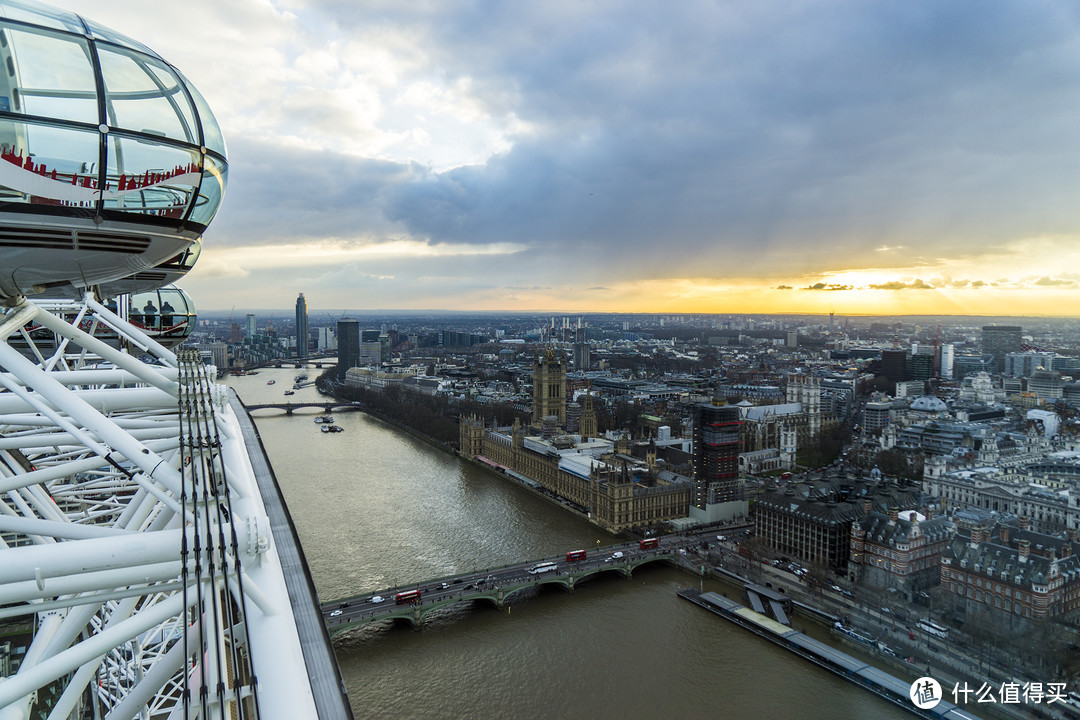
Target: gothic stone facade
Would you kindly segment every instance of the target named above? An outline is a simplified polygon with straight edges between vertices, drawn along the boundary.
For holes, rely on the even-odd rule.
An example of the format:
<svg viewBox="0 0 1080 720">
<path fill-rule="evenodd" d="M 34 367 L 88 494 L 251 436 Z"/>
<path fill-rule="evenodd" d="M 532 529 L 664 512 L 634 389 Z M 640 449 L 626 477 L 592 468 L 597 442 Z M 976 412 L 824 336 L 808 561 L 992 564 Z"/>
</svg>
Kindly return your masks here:
<svg viewBox="0 0 1080 720">
<path fill-rule="evenodd" d="M 652 526 L 664 521 L 688 516 L 693 484 L 689 478 L 666 471 L 657 471 L 652 467 L 631 469 L 632 458 L 626 455 L 624 464 L 616 469 L 594 469 L 590 478 L 584 478 L 559 467 L 560 455 L 553 449 L 543 451 L 526 446 L 524 429 L 516 424 L 509 434 L 485 428 L 477 419 L 462 419 L 460 427 L 460 446 L 462 455 L 467 458 L 484 460 L 507 468 L 536 482 L 544 489 L 589 511 L 591 522 L 612 532 Z"/>
</svg>

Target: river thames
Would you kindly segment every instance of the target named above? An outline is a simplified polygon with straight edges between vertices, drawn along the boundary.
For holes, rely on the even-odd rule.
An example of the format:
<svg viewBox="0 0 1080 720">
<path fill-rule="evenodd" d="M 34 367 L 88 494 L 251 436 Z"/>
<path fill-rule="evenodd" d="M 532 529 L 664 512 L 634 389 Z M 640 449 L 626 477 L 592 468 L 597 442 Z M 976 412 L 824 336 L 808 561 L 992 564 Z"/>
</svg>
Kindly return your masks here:
<svg viewBox="0 0 1080 720">
<path fill-rule="evenodd" d="M 651 566 L 637 570 L 631 580 L 604 576 L 579 586 L 573 595 L 548 587 L 533 595 L 518 597 L 507 611 L 469 603 L 427 620 L 420 632 L 383 622 L 335 638 L 335 650 L 356 718 L 790 718 L 902 718 L 908 714 L 858 688 L 675 596 L 677 588 L 699 584 L 695 577 L 669 567 Z M 351 411 L 334 414 L 344 433 L 321 433 L 314 409 L 291 415 L 260 410 L 253 415 L 290 510 L 322 602 L 471 570 L 616 542 L 616 538 L 537 496 L 365 414 Z M 288 368 L 228 379 L 245 403 L 324 400 L 311 386 L 284 398 L 298 370 Z M 724 589 L 706 580 L 705 589 Z"/>
</svg>

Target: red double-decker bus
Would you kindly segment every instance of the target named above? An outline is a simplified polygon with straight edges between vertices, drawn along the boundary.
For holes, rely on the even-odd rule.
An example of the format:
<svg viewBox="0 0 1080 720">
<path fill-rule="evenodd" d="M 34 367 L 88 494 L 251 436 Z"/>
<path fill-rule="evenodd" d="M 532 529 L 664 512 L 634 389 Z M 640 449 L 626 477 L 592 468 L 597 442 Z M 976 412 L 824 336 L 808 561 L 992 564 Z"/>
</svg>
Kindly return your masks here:
<svg viewBox="0 0 1080 720">
<path fill-rule="evenodd" d="M 584 560 L 586 557 L 586 550 L 574 550 L 566 553 L 566 560 L 569 562 Z"/>
<path fill-rule="evenodd" d="M 644 549 L 659 548 L 659 538 L 653 537 L 651 538 L 647 538 L 640 540 L 639 545 L 640 549 Z"/>
<path fill-rule="evenodd" d="M 418 590 L 411 590 L 399 593 L 395 595 L 395 601 L 397 604 L 416 603 L 420 601 L 421 597 L 421 592 Z"/>
</svg>

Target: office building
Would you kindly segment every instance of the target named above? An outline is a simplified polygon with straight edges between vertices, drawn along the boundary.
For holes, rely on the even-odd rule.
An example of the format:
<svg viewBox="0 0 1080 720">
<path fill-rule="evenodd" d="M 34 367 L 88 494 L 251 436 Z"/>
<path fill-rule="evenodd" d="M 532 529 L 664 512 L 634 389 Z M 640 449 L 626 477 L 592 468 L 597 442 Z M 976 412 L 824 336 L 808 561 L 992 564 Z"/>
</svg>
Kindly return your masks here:
<svg viewBox="0 0 1080 720">
<path fill-rule="evenodd" d="M 1028 390 L 1036 395 L 1040 400 L 1047 401 L 1062 399 L 1064 382 L 1059 372 L 1042 369 L 1036 369 L 1028 380 Z"/>
<path fill-rule="evenodd" d="M 585 342 L 576 342 L 573 347 L 573 353 L 574 367 L 576 371 L 584 371 L 590 369 L 591 359 L 591 352 L 589 344 Z"/>
<path fill-rule="evenodd" d="M 380 343 L 376 342 L 368 342 L 362 340 L 360 344 L 360 352 L 357 366 L 377 366 L 381 364 L 381 353 L 382 349 Z"/>
<path fill-rule="evenodd" d="M 256 318 L 255 314 L 249 314 L 246 315 L 246 327 L 245 340 L 250 343 L 254 340 L 257 331 L 256 324 Z"/>
<path fill-rule="evenodd" d="M 360 332 L 358 320 L 351 318 L 343 318 L 337 322 L 338 352 L 337 381 L 344 383 L 346 373 L 349 369 L 360 365 Z"/>
<path fill-rule="evenodd" d="M 952 379 L 954 372 L 954 346 L 951 344 L 945 344 L 940 347 L 940 377 L 947 379 Z"/>
<path fill-rule="evenodd" d="M 337 349 L 337 340 L 333 328 L 329 327 L 317 327 L 317 336 L 318 350 L 321 352 L 333 351 Z"/>
<path fill-rule="evenodd" d="M 895 349 L 881 351 L 881 363 L 882 373 L 893 386 L 894 389 L 896 383 L 909 379 L 908 374 L 908 352 L 904 350 Z"/>
<path fill-rule="evenodd" d="M 1039 369 L 1051 370 L 1053 362 L 1055 354 L 1050 352 L 1011 352 L 1006 354 L 1003 373 L 1010 377 L 1030 377 Z"/>
<path fill-rule="evenodd" d="M 310 352 L 307 304 L 303 293 L 300 293 L 296 301 L 295 313 L 296 335 L 296 355 L 300 358 L 308 357 Z"/>
<path fill-rule="evenodd" d="M 390 336 L 385 330 L 380 332 L 378 340 L 380 347 L 380 364 L 388 364 L 392 361 L 391 350 L 391 341 Z"/>
<path fill-rule="evenodd" d="M 1023 329 L 1019 326 L 999 326 L 994 325 L 982 327 L 982 350 L 984 354 L 995 356 L 992 371 L 996 373 L 1004 370 L 1005 358 L 1008 353 L 1015 353 L 1021 351 L 1022 340 L 1021 335 Z"/>
</svg>

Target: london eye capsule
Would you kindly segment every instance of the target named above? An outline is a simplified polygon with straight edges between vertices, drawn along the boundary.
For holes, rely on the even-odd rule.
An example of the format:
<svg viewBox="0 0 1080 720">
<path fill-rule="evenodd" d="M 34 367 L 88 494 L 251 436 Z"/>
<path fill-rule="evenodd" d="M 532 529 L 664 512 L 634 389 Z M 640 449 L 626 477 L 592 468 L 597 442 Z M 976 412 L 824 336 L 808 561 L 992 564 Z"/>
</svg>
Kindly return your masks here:
<svg viewBox="0 0 1080 720">
<path fill-rule="evenodd" d="M 23 0 L 0 0 L 0 299 L 24 295 L 79 296 L 84 289 L 152 272 L 180 257 L 185 265 L 220 205 L 226 184 L 227 162 L 223 136 L 205 100 L 181 73 L 144 45 L 69 12 Z"/>
</svg>

